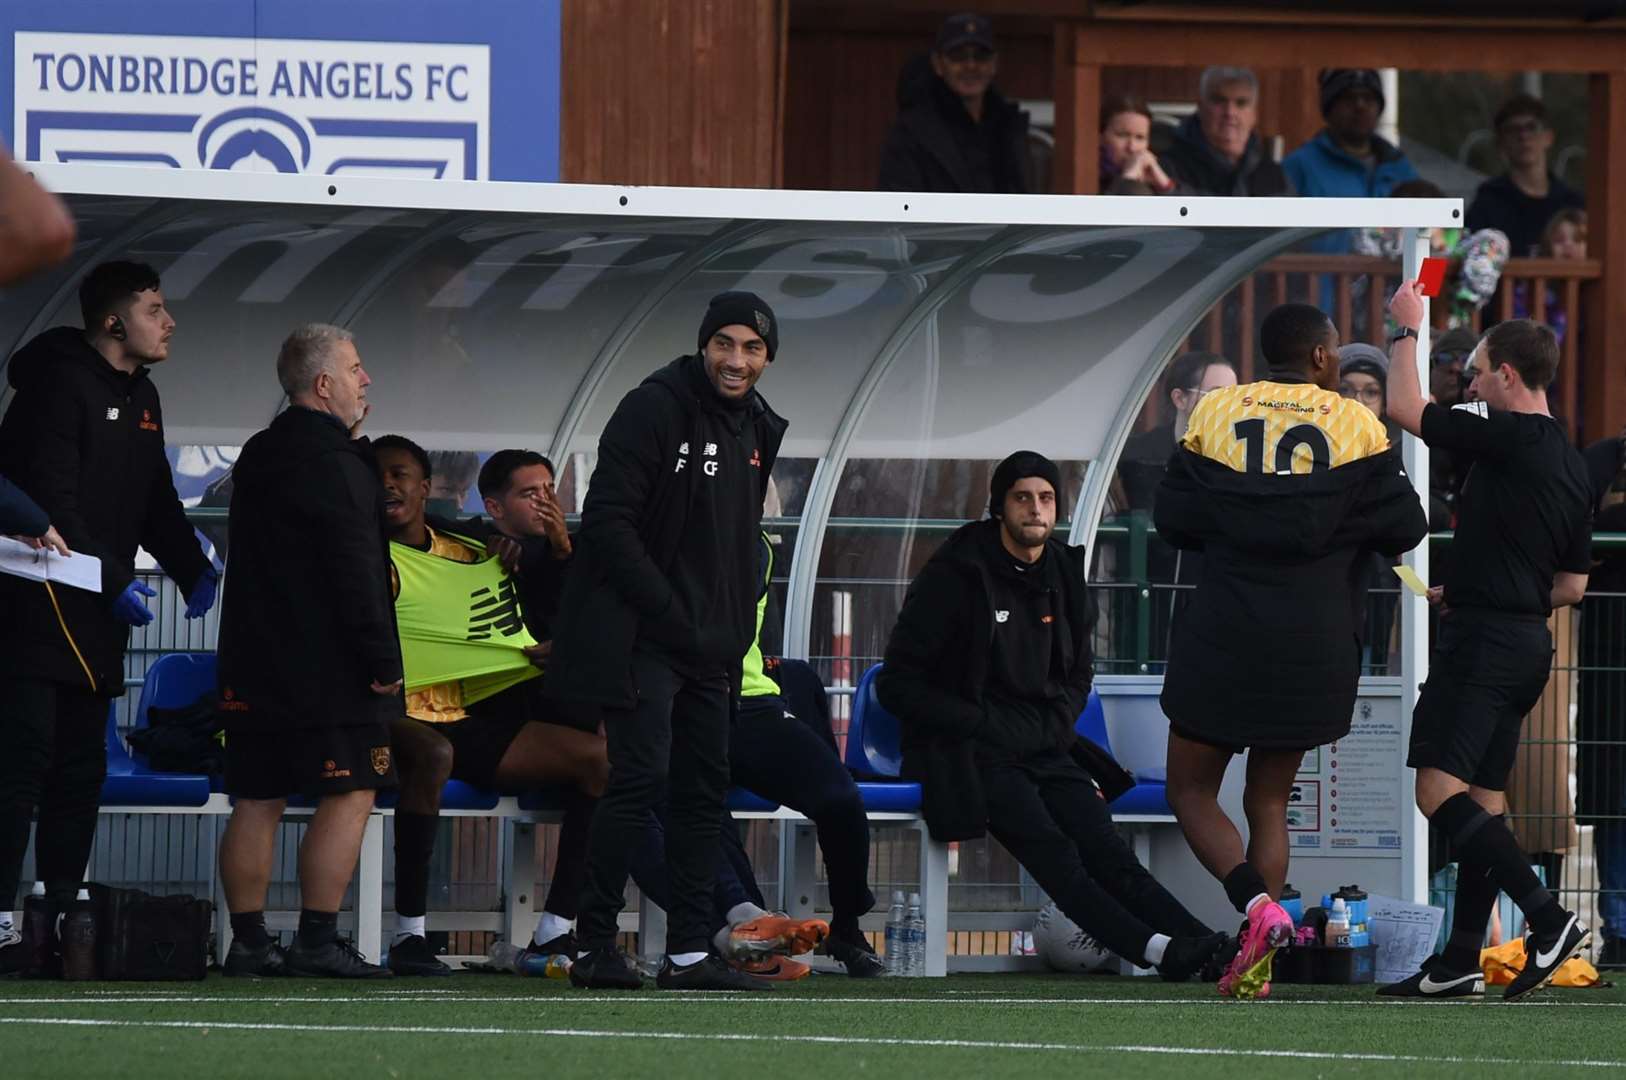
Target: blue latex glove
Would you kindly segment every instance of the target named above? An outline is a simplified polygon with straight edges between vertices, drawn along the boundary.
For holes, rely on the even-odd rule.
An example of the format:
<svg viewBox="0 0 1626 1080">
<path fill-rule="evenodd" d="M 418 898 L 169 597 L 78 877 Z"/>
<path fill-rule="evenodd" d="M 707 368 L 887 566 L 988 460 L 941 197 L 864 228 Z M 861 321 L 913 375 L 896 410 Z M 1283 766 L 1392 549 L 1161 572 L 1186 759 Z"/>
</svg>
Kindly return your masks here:
<svg viewBox="0 0 1626 1080">
<path fill-rule="evenodd" d="M 218 580 L 214 572 L 208 571 L 198 580 L 189 596 L 185 613 L 186 619 L 196 619 L 205 615 L 214 605 L 217 595 Z"/>
<path fill-rule="evenodd" d="M 154 615 L 141 598 L 156 596 L 155 591 L 138 581 L 133 580 L 122 592 L 112 605 L 115 616 L 132 626 L 145 626 L 153 620 Z"/>
</svg>

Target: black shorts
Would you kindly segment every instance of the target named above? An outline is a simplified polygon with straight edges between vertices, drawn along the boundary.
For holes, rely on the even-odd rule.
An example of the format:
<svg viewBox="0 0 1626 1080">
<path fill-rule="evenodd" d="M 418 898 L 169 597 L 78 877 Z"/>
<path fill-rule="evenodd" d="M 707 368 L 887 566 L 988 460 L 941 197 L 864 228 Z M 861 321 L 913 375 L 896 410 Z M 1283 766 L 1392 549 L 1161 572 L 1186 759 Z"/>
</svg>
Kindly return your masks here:
<svg viewBox="0 0 1626 1080">
<path fill-rule="evenodd" d="M 225 791 L 234 797 L 250 799 L 279 799 L 297 795 L 316 797 L 365 789 L 393 788 L 397 782 L 388 729 L 383 723 L 354 726 L 318 728 L 291 728 L 273 732 L 229 732 L 226 741 Z"/>
<path fill-rule="evenodd" d="M 532 679 L 468 707 L 469 716 L 464 720 L 427 725 L 450 741 L 453 751 L 452 777 L 484 789 L 494 789 L 497 769 L 504 755 L 525 724 L 541 720 L 545 707 L 540 691 L 541 679 Z"/>
<path fill-rule="evenodd" d="M 1515 761 L 1523 722 L 1546 688 L 1552 661 L 1552 638 L 1543 618 L 1458 610 L 1441 618 L 1428 677 L 1421 688 L 1415 710 L 1407 764 L 1414 768 L 1433 767 L 1474 786 L 1503 791 Z"/>
</svg>

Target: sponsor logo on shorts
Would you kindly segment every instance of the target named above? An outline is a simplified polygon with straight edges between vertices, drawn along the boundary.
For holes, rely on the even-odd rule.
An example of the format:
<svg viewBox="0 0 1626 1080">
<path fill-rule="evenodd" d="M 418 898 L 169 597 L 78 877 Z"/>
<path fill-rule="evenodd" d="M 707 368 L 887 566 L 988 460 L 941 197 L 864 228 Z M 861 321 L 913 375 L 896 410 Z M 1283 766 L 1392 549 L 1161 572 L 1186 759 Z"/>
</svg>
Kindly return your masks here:
<svg viewBox="0 0 1626 1080">
<path fill-rule="evenodd" d="M 389 746 L 371 748 L 370 755 L 372 767 L 377 775 L 382 776 L 386 774 L 390 767 L 391 750 Z"/>
<path fill-rule="evenodd" d="M 323 762 L 323 769 L 320 775 L 320 779 L 334 779 L 347 778 L 352 775 L 352 770 L 339 768 L 335 760 L 329 758 Z"/>
<path fill-rule="evenodd" d="M 249 705 L 245 702 L 236 700 L 234 690 L 228 686 L 223 690 L 221 698 L 218 704 L 218 708 L 223 711 L 234 712 L 249 712 Z"/>
</svg>

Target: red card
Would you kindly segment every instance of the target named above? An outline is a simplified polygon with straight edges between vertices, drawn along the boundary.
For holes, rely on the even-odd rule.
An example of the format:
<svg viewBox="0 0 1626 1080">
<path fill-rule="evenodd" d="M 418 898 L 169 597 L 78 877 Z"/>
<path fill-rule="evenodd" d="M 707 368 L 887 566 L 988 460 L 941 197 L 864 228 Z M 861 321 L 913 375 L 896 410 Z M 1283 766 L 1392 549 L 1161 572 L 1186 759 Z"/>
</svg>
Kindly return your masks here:
<svg viewBox="0 0 1626 1080">
<path fill-rule="evenodd" d="M 1432 257 L 1424 259 L 1419 270 L 1418 279 L 1422 286 L 1423 295 L 1430 298 L 1437 297 L 1443 288 L 1449 259 Z"/>
</svg>

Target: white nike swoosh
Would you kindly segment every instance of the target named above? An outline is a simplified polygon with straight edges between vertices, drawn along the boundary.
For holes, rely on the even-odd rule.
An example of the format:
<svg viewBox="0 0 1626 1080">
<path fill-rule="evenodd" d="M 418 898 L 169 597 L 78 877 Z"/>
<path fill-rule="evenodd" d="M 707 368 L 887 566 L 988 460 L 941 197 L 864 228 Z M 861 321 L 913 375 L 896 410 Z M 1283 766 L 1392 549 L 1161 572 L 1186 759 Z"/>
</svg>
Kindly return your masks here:
<svg viewBox="0 0 1626 1080">
<path fill-rule="evenodd" d="M 1548 951 L 1538 950 L 1535 955 L 1535 962 L 1538 967 L 1545 968 L 1552 966 L 1556 963 L 1560 952 L 1566 940 L 1570 929 L 1577 921 L 1577 915 L 1571 915 L 1558 937 L 1552 950 Z"/>
<path fill-rule="evenodd" d="M 1419 989 L 1426 994 L 1440 993 L 1457 987 L 1466 982 L 1473 982 L 1483 978 L 1481 974 L 1476 973 L 1463 976 L 1457 979 L 1444 982 L 1435 982 L 1431 976 L 1425 973 L 1419 985 Z"/>
</svg>

